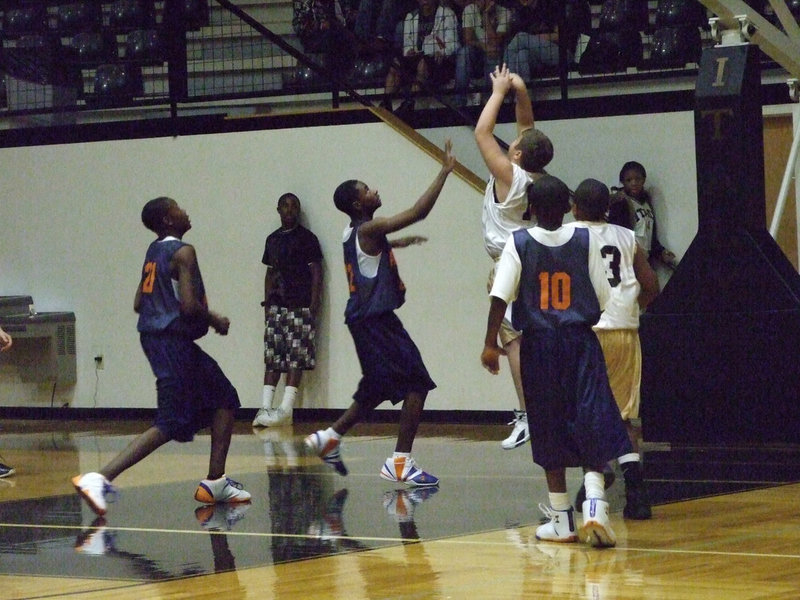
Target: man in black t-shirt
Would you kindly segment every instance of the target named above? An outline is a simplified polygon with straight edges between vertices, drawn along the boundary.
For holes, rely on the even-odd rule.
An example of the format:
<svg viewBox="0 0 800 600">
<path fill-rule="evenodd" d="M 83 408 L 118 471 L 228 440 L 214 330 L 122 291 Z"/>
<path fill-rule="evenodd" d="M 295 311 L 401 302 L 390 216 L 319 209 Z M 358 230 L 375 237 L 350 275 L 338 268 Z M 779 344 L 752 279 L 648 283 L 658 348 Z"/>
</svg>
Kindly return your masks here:
<svg viewBox="0 0 800 600">
<path fill-rule="evenodd" d="M 281 226 L 267 237 L 262 262 L 267 268 L 264 285 L 265 328 L 264 335 L 265 372 L 262 405 L 253 422 L 253 426 L 264 427 L 291 424 L 293 409 L 303 371 L 315 368 L 315 322 L 319 309 L 322 290 L 322 253 L 317 237 L 299 223 L 301 207 L 299 198 L 290 192 L 279 197 L 277 210 L 281 220 Z M 282 401 L 276 408 L 272 407 L 273 398 L 282 373 L 286 373 L 285 389 Z"/>
</svg>

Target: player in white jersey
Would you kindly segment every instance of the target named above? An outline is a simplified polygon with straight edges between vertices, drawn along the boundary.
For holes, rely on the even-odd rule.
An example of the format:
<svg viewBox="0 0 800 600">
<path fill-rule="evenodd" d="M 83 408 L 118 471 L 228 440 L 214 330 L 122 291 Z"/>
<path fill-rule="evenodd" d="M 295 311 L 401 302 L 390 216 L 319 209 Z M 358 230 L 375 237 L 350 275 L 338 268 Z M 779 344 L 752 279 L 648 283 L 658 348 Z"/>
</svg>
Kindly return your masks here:
<svg viewBox="0 0 800 600">
<path fill-rule="evenodd" d="M 491 74 L 492 92 L 480 116 L 475 129 L 476 142 L 490 173 L 484 196 L 482 218 L 485 248 L 490 257 L 496 263 L 511 233 L 519 228 L 528 228 L 533 225 L 526 214 L 528 206 L 526 191 L 529 184 L 544 173 L 544 167 L 552 160 L 553 150 L 552 143 L 546 135 L 534 128 L 534 115 L 525 82 L 502 65 Z M 510 305 L 499 333 L 500 343 L 506 354 L 517 394 L 519 407 L 514 412 L 512 433 L 500 445 L 505 449 L 512 449 L 520 446 L 530 439 L 520 373 L 519 352 L 519 333 L 510 325 Z M 502 149 L 493 133 L 499 111 L 506 96 L 513 91 L 515 98 L 515 111 L 518 137 L 512 142 L 507 151 Z M 494 273 L 494 265 L 490 273 L 487 291 L 491 289 Z"/>
<path fill-rule="evenodd" d="M 641 472 L 639 449 L 640 428 L 638 424 L 642 359 L 638 330 L 640 313 L 659 292 L 658 278 L 648 262 L 646 253 L 636 241 L 634 232 L 629 229 L 604 222 L 609 203 L 609 191 L 605 184 L 593 179 L 587 179 L 580 184 L 574 194 L 573 213 L 576 221 L 566 227 L 588 227 L 590 234 L 590 244 L 598 246 L 606 266 L 607 288 L 597 295 L 603 312 L 594 329 L 603 349 L 610 384 L 633 447 L 634 452 L 618 457 L 618 461 L 625 477 L 627 499 L 624 516 L 631 519 L 650 519 L 651 512 Z M 581 506 L 581 500 L 582 488 L 575 506 Z"/>
</svg>

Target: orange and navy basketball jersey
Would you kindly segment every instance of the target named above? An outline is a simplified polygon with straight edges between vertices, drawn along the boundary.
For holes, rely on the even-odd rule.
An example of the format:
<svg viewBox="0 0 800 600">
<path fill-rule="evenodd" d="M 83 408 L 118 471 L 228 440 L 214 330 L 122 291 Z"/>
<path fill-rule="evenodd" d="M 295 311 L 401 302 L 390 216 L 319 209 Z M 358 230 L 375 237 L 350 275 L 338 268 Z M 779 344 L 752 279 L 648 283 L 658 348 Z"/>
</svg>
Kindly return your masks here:
<svg viewBox="0 0 800 600">
<path fill-rule="evenodd" d="M 170 237 L 150 243 L 147 251 L 142 270 L 141 295 L 137 328 L 139 332 L 155 333 L 168 331 L 194 339 L 201 337 L 207 333 L 208 329 L 207 319 L 189 319 L 181 314 L 177 280 L 173 279 L 170 270 L 170 264 L 174 253 L 186 244 L 177 238 Z M 206 298 L 203 281 L 198 267 L 193 282 L 195 295 L 205 304 Z"/>
<path fill-rule="evenodd" d="M 384 236 L 380 257 L 376 274 L 372 278 L 363 274 L 359 266 L 357 241 L 358 227 L 353 227 L 343 242 L 344 261 L 350 295 L 345 310 L 345 320 L 348 324 L 365 318 L 390 312 L 402 306 L 405 300 L 405 287 L 400 277 L 391 246 Z"/>
<path fill-rule="evenodd" d="M 517 296 L 512 306 L 512 323 L 515 329 L 525 332 L 574 325 L 592 326 L 599 320 L 601 310 L 589 271 L 589 233 L 587 229 L 576 229 L 570 239 L 561 245 L 551 246 L 536 240 L 528 230 L 519 230 L 513 233 L 514 244 L 521 263 L 521 272 Z"/>
</svg>

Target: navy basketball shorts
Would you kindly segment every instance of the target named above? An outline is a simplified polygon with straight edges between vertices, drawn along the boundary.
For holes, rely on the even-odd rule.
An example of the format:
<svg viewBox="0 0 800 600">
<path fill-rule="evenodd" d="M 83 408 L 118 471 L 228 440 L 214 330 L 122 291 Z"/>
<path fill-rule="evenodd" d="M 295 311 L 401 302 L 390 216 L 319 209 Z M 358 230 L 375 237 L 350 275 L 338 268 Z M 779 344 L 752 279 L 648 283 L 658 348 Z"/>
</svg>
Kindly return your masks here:
<svg viewBox="0 0 800 600">
<path fill-rule="evenodd" d="M 389 312 L 348 324 L 355 346 L 362 370 L 362 378 L 353 397 L 355 401 L 365 406 L 375 407 L 383 401 L 388 400 L 395 404 L 403 401 L 410 392 L 425 394 L 436 387 L 425 366 L 419 351 L 399 319 L 393 312 Z"/>
<path fill-rule="evenodd" d="M 156 378 L 157 398 L 157 411 L 155 426 L 171 439 L 181 442 L 191 441 L 195 433 L 210 425 L 214 412 L 218 409 L 235 409 L 241 407 L 237 392 L 217 363 L 192 340 L 178 335 L 141 333 L 140 338 L 141 344 Z"/>
</svg>

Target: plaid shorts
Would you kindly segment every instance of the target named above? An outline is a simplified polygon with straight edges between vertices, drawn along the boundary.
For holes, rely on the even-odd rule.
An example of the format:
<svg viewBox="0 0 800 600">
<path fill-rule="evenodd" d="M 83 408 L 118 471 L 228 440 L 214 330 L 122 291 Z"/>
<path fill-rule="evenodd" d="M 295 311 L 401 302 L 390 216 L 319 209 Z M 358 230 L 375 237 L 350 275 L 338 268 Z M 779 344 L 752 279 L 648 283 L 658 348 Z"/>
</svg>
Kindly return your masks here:
<svg viewBox="0 0 800 600">
<path fill-rule="evenodd" d="M 310 370 L 315 368 L 315 349 L 314 345 L 315 329 L 314 321 L 309 308 L 288 308 L 271 305 L 267 312 L 264 335 L 264 351 L 265 367 L 267 371 L 287 372 L 291 370 Z"/>
</svg>

